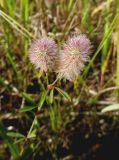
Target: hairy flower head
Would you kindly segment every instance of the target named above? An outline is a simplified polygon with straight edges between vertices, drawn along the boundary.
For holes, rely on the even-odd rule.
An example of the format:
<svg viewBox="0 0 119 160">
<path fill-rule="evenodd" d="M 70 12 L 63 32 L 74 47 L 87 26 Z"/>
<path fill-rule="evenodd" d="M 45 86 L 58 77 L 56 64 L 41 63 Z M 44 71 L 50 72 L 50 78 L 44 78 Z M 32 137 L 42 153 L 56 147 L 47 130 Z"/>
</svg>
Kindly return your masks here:
<svg viewBox="0 0 119 160">
<path fill-rule="evenodd" d="M 55 63 L 54 63 L 57 56 L 58 51 L 56 43 L 51 38 L 47 37 L 42 37 L 42 38 L 35 40 L 31 45 L 29 50 L 30 54 L 29 56 L 31 63 L 35 65 L 36 68 L 40 68 L 42 70 L 46 72 L 49 70 L 53 70 Z"/>
<path fill-rule="evenodd" d="M 57 70 L 59 79 L 60 78 L 64 78 L 67 79 L 71 81 L 75 80 L 75 79 L 80 73 L 83 69 L 85 65 L 85 64 L 89 59 L 89 55 L 91 47 L 91 45 L 90 40 L 85 36 L 87 35 L 80 34 L 82 35 L 74 36 L 73 37 L 68 39 L 66 43 L 65 43 L 62 51 L 60 52 L 59 57 L 59 61 Z"/>
</svg>

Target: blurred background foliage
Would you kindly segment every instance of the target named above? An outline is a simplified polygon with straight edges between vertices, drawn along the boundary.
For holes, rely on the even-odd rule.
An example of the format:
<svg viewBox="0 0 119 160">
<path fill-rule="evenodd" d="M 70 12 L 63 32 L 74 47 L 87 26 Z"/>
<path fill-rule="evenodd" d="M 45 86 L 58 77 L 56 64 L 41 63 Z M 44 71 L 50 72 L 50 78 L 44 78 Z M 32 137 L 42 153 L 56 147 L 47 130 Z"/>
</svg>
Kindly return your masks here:
<svg viewBox="0 0 119 160">
<path fill-rule="evenodd" d="M 118 130 L 119 120 L 119 62 L 119 4 L 118 0 L 46 0 L 0 0 L 0 159 L 20 159 L 27 160 L 31 159 L 54 160 L 73 160 L 79 159 L 83 160 L 104 159 L 116 159 L 113 157 L 119 156 L 115 144 L 119 142 Z M 28 48 L 33 39 L 46 35 L 54 38 L 60 46 L 70 35 L 84 33 L 90 38 L 93 47 L 90 62 L 86 66 L 82 75 L 72 83 L 67 81 L 63 81 L 57 82 L 56 87 L 51 90 L 47 89 L 48 82 L 51 83 L 55 80 L 56 76 L 55 74 L 50 74 L 47 76 L 39 70 L 37 70 L 30 64 L 28 56 Z M 112 147 L 109 156 L 107 154 L 107 147 Z M 113 137 L 117 137 L 111 140 L 109 140 Z M 110 141 L 109 145 L 107 142 Z"/>
</svg>

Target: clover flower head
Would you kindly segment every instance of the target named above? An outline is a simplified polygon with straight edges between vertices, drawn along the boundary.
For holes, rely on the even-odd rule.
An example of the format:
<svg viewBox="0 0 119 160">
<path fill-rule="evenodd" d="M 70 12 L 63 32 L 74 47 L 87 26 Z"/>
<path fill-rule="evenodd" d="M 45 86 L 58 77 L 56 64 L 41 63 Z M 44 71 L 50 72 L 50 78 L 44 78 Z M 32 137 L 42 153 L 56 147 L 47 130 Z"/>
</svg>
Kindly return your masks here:
<svg viewBox="0 0 119 160">
<path fill-rule="evenodd" d="M 82 34 L 81 35 L 75 36 L 72 37 L 68 39 L 66 43 L 64 44 L 63 49 L 60 53 L 59 56 L 59 61 L 57 69 L 59 79 L 64 78 L 70 81 L 72 81 L 76 79 L 83 69 L 85 65 L 85 64 L 89 59 L 89 57 L 91 46 L 90 40 L 85 36 L 87 35 Z"/>
<path fill-rule="evenodd" d="M 36 68 L 40 68 L 42 70 L 46 72 L 49 70 L 50 70 L 50 71 L 54 69 L 55 62 L 54 64 L 54 62 L 57 56 L 58 51 L 57 46 L 55 42 L 55 41 L 48 37 L 42 37 L 42 38 L 35 40 L 31 45 L 29 51 L 30 53 L 29 58 L 32 64 L 34 64 Z"/>
</svg>

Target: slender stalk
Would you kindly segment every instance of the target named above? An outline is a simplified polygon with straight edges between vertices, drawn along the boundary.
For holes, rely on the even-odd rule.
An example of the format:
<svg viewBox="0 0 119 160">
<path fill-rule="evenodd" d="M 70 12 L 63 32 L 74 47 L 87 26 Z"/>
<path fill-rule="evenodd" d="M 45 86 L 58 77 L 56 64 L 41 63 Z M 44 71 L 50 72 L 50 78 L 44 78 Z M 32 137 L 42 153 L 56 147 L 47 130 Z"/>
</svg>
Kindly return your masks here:
<svg viewBox="0 0 119 160">
<path fill-rule="evenodd" d="M 119 2 L 118 4 L 118 8 L 117 12 L 118 16 L 116 26 L 116 39 L 115 39 L 117 54 L 117 67 L 116 72 L 117 76 L 116 83 L 118 87 L 119 85 Z M 118 102 L 119 100 L 119 91 L 118 89 L 117 96 Z"/>
</svg>

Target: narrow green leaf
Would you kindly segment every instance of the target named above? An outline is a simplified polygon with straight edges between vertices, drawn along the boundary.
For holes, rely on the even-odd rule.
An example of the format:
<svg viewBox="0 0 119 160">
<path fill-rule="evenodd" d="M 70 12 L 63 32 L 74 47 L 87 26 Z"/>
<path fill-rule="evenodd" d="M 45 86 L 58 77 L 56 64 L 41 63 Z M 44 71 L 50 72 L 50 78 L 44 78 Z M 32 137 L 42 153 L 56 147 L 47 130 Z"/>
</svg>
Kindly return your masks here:
<svg viewBox="0 0 119 160">
<path fill-rule="evenodd" d="M 101 110 L 102 113 L 114 111 L 119 110 L 119 104 L 113 104 L 111 105 L 110 105 Z"/>
<path fill-rule="evenodd" d="M 50 93 L 49 101 L 52 105 L 53 101 L 54 89 L 52 89 Z"/>
<path fill-rule="evenodd" d="M 20 3 L 21 17 L 22 20 L 24 24 L 24 25 L 26 29 L 28 24 L 28 20 L 29 6 L 29 0 L 21 0 Z"/>
<path fill-rule="evenodd" d="M 17 132 L 9 132 L 8 131 L 7 136 L 12 137 L 20 138 L 24 138 L 26 137 L 22 134 Z"/>
<path fill-rule="evenodd" d="M 37 106 L 24 106 L 23 108 L 19 109 L 19 112 L 25 112 L 33 110 L 35 108 L 37 108 Z"/>
<path fill-rule="evenodd" d="M 25 92 L 23 92 L 22 95 L 23 99 L 24 97 L 26 101 L 32 105 L 35 105 L 35 103 L 31 96 Z"/>
<path fill-rule="evenodd" d="M 36 133 L 38 129 L 39 125 L 38 126 L 38 122 L 36 115 L 33 121 L 29 131 L 27 135 L 27 138 L 32 138 L 36 137 Z"/>
<path fill-rule="evenodd" d="M 40 96 L 39 105 L 38 103 L 38 108 L 41 109 L 46 99 L 46 97 L 48 93 L 48 91 L 43 91 Z"/>
<path fill-rule="evenodd" d="M 5 128 L 1 122 L 0 123 L 0 135 L 9 148 L 12 156 L 15 157 L 13 158 L 18 160 L 20 156 L 20 154 L 17 148 L 17 147 L 13 142 L 11 138 L 6 134 L 7 132 Z"/>
<path fill-rule="evenodd" d="M 64 97 L 70 101 L 71 101 L 71 99 L 69 95 L 67 94 L 69 93 L 67 93 L 63 90 L 57 87 L 54 88 Z"/>
<path fill-rule="evenodd" d="M 4 5 L 4 0 L 0 0 L 0 6 L 3 7 Z"/>
<path fill-rule="evenodd" d="M 51 112 L 49 112 L 50 116 L 50 122 L 53 130 L 55 130 L 56 126 L 56 117 L 54 109 L 53 109 L 51 106 L 49 111 Z"/>
<path fill-rule="evenodd" d="M 15 11 L 15 1 L 11 0 L 4 0 L 4 7 L 9 15 L 12 17 L 14 17 Z"/>
<path fill-rule="evenodd" d="M 10 54 L 11 53 L 7 52 L 6 57 L 8 61 L 11 65 L 15 73 L 17 74 L 17 68 L 14 60 Z"/>
<path fill-rule="evenodd" d="M 83 77 L 85 78 L 88 73 L 88 72 L 90 68 L 93 64 L 95 60 L 95 59 L 99 53 L 100 51 L 103 47 L 105 42 L 110 36 L 115 26 L 117 19 L 117 14 L 116 14 L 110 25 L 110 27 L 109 27 L 107 32 L 105 36 L 103 38 L 99 45 L 99 46 L 93 56 L 89 63 L 85 69 L 83 73 Z"/>
<path fill-rule="evenodd" d="M 35 138 L 36 136 L 36 130 L 32 130 L 28 136 L 26 137 L 29 138 Z"/>
<path fill-rule="evenodd" d="M 68 11 L 70 12 L 72 10 L 74 1 L 72 0 L 70 0 L 68 6 Z"/>
<path fill-rule="evenodd" d="M 33 35 L 31 35 L 31 33 L 25 28 L 14 19 L 8 15 L 0 9 L 0 14 L 3 19 L 4 19 L 13 27 L 23 35 L 26 37 L 29 37 L 27 38 L 32 37 L 33 39 Z"/>
</svg>

